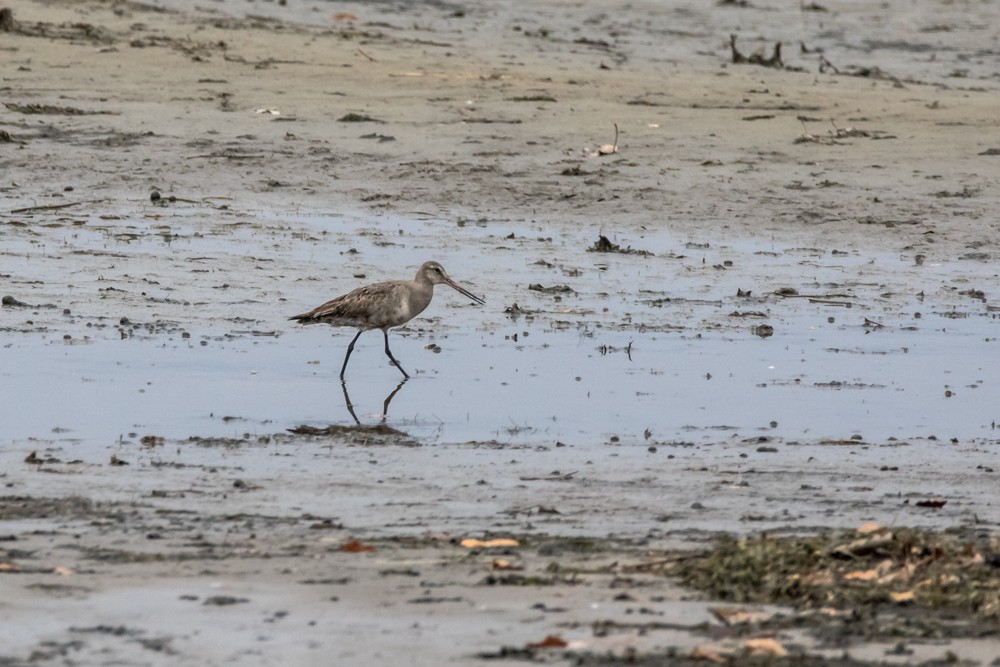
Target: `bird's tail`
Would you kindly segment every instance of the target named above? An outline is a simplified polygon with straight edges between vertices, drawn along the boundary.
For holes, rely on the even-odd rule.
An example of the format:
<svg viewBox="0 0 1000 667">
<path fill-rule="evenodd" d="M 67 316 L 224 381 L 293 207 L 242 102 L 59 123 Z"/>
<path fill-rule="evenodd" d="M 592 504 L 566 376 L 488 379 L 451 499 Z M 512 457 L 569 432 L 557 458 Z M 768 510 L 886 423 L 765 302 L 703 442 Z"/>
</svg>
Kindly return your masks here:
<svg viewBox="0 0 1000 667">
<path fill-rule="evenodd" d="M 289 317 L 288 320 L 297 322 L 301 324 L 306 324 L 310 323 L 314 321 L 313 312 L 308 312 Z"/>
</svg>

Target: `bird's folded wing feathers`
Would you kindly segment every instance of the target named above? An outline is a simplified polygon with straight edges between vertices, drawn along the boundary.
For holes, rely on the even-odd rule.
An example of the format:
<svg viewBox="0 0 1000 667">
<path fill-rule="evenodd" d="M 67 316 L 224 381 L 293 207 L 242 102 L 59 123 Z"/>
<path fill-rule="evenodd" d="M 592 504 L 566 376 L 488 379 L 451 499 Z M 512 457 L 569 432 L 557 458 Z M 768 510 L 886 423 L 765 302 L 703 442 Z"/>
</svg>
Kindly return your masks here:
<svg viewBox="0 0 1000 667">
<path fill-rule="evenodd" d="M 362 324 L 368 321 L 374 313 L 378 312 L 382 303 L 391 302 L 396 286 L 393 282 L 386 282 L 361 287 L 325 303 L 306 313 L 289 318 L 304 323 L 328 321 L 341 321 L 352 324 Z"/>
</svg>

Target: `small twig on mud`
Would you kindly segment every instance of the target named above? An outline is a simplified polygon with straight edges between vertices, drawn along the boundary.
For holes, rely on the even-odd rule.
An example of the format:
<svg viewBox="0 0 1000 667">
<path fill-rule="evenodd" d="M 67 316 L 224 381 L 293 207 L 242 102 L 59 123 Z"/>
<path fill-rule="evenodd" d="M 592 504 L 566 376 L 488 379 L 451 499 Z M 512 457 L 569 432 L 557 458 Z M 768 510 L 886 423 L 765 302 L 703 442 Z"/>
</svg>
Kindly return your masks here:
<svg viewBox="0 0 1000 667">
<path fill-rule="evenodd" d="M 95 203 L 102 200 L 92 200 L 86 201 L 54 205 L 46 205 L 26 207 L 12 210 L 9 212 L 13 214 L 47 210 L 57 210 L 88 203 Z"/>
<path fill-rule="evenodd" d="M 836 294 L 816 295 L 800 294 L 796 291 L 789 288 L 781 288 L 773 292 L 774 295 L 783 298 L 805 298 L 811 303 L 841 306 L 849 308 L 853 307 L 853 302 L 841 300 L 850 298 L 850 296 L 845 294 Z"/>
<path fill-rule="evenodd" d="M 211 154 L 205 154 L 189 156 L 185 159 L 230 159 L 234 160 L 253 159 L 260 159 L 265 157 L 264 153 L 256 154 L 244 154 L 222 153 L 213 153 Z"/>
<path fill-rule="evenodd" d="M 853 307 L 853 303 L 849 302 L 841 301 L 837 301 L 819 298 L 810 298 L 807 300 L 811 303 L 844 307 L 849 308 Z"/>
<path fill-rule="evenodd" d="M 359 47 L 358 46 L 357 51 L 358 53 L 367 59 L 372 62 L 377 62 L 377 60 L 373 57 L 368 54 Z"/>
<path fill-rule="evenodd" d="M 561 514 L 558 510 L 552 507 L 541 505 L 533 505 L 526 507 L 517 507 L 502 511 L 501 513 L 513 516 L 520 514 L 526 514 L 530 515 L 533 511 L 539 514 Z"/>
<path fill-rule="evenodd" d="M 525 476 L 519 477 L 519 481 L 566 481 L 571 479 L 578 471 L 573 471 L 565 474 L 554 474 L 546 476 Z"/>
</svg>

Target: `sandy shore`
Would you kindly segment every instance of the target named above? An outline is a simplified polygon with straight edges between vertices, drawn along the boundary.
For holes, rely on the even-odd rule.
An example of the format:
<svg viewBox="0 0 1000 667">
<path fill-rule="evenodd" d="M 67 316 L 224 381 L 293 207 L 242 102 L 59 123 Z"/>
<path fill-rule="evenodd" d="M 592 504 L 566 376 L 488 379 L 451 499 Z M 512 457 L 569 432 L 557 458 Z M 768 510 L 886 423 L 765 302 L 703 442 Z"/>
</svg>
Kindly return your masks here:
<svg viewBox="0 0 1000 667">
<path fill-rule="evenodd" d="M 952 655 L 984 664 L 1000 652 L 996 624 L 960 618 L 971 629 L 931 638 L 845 632 L 834 641 L 811 627 L 733 629 L 654 565 L 729 534 L 796 534 L 853 528 L 867 521 L 994 539 L 1000 516 L 995 490 L 997 211 L 997 88 L 992 79 L 912 74 L 933 61 L 854 63 L 834 47 L 820 55 L 795 48 L 780 8 L 711 7 L 699 23 L 693 9 L 553 3 L 531 11 L 474 4 L 307 6 L 211 4 L 168 9 L 136 2 L 30 2 L 18 4 L 3 36 L 0 213 L 0 341 L 4 349 L 0 498 L 0 664 L 522 664 L 611 664 L 628 656 L 644 665 L 746 654 L 748 638 L 772 638 L 791 651 L 795 665 L 913 663 Z M 290 327 L 286 318 L 360 283 L 409 271 L 429 256 L 446 256 L 450 274 L 489 297 L 485 310 L 441 294 L 425 319 L 406 328 L 396 353 L 418 378 L 395 397 L 386 429 L 378 425 L 382 402 L 399 380 L 373 339 L 351 359 L 362 427 L 349 420 L 334 375 L 345 339 Z M 786 69 L 730 62 L 729 32 L 744 55 L 783 38 Z M 810 36 L 857 15 L 794 15 Z M 516 539 L 518 546 L 462 547 L 461 539 Z M 961 8 L 948 8 L 937 23 L 964 30 Z M 295 435 L 289 427 L 338 425 L 322 435 Z M 591 251 L 602 236 L 631 253 Z M 535 647 L 552 634 L 569 646 Z"/>
</svg>

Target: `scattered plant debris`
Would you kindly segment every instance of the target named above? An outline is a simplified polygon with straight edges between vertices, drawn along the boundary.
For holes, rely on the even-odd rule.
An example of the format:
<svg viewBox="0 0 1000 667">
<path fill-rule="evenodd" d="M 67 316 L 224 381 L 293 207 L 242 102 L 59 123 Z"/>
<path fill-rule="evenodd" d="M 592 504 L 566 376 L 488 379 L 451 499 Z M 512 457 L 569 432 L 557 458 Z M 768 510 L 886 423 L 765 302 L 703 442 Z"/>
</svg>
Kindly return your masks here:
<svg viewBox="0 0 1000 667">
<path fill-rule="evenodd" d="M 549 481 L 566 481 L 571 480 L 578 471 L 572 471 L 568 473 L 562 473 L 558 471 L 553 471 L 552 473 L 546 476 L 538 477 L 540 476 L 522 476 L 518 478 L 522 481 L 538 481 L 542 480 Z"/>
<path fill-rule="evenodd" d="M 782 43 L 779 41 L 775 43 L 771 57 L 765 57 L 765 51 L 763 46 L 752 54 L 747 57 L 739 51 L 736 45 L 737 37 L 735 34 L 730 34 L 731 59 L 733 64 L 752 64 L 771 68 L 784 69 L 785 66 L 781 58 L 781 51 Z"/>
<path fill-rule="evenodd" d="M 22 104 L 10 102 L 5 102 L 4 105 L 10 110 L 18 113 L 27 114 L 52 115 L 118 115 L 118 112 L 108 111 L 87 111 L 73 107 L 68 107 L 45 104 L 31 103 L 33 104 Z"/>
<path fill-rule="evenodd" d="M 526 316 L 530 317 L 537 312 L 521 307 L 516 302 L 504 309 L 504 313 L 511 317 L 511 319 L 516 321 L 520 316 Z"/>
<path fill-rule="evenodd" d="M 384 121 L 374 118 L 370 116 L 351 112 L 337 119 L 340 122 L 365 122 L 384 123 Z"/>
<path fill-rule="evenodd" d="M 519 541 L 507 538 L 497 538 L 484 541 L 472 538 L 467 538 L 460 542 L 461 546 L 467 548 L 487 548 L 510 547 L 515 547 L 519 546 Z"/>
<path fill-rule="evenodd" d="M 865 67 L 851 66 L 843 70 L 837 67 L 829 60 L 824 55 L 820 55 L 819 62 L 819 73 L 825 73 L 832 70 L 833 74 L 890 81 L 897 87 L 904 88 L 903 81 L 893 75 L 886 72 L 880 68 L 875 66 L 871 67 Z"/>
<path fill-rule="evenodd" d="M 978 536 L 963 539 L 955 535 L 907 528 L 890 529 L 866 526 L 861 530 L 829 535 L 781 538 L 768 535 L 744 538 L 722 537 L 710 551 L 678 561 L 671 573 L 680 577 L 682 582 L 715 598 L 739 602 L 790 603 L 812 609 L 830 607 L 849 610 L 906 603 L 925 610 L 966 611 L 985 619 L 1000 620 L 1000 568 L 991 565 L 999 546 Z"/>
<path fill-rule="evenodd" d="M 800 3 L 800 11 L 817 12 L 827 12 L 829 11 L 825 6 L 812 2 L 806 4 Z"/>
<path fill-rule="evenodd" d="M 851 127 L 839 128 L 833 120 L 829 121 L 833 127 L 829 134 L 823 135 L 815 135 L 809 132 L 806 127 L 806 121 L 816 120 L 799 115 L 798 120 L 803 124 L 803 134 L 795 139 L 793 143 L 813 143 L 827 145 L 841 145 L 840 140 L 853 138 L 888 139 L 894 139 L 896 136 L 879 131 L 872 131 Z"/>
<path fill-rule="evenodd" d="M 631 340 L 626 347 L 622 348 L 603 344 L 597 348 L 598 352 L 603 356 L 613 353 L 623 351 L 625 352 L 629 361 L 632 361 L 631 352 L 633 342 Z"/>
<path fill-rule="evenodd" d="M 603 235 L 599 235 L 599 238 L 586 250 L 589 252 L 615 253 L 626 254 L 634 254 L 644 256 L 653 256 L 653 253 L 645 250 L 634 249 L 630 247 L 622 248 L 619 244 L 615 244 Z"/>
<path fill-rule="evenodd" d="M 532 291 L 537 291 L 550 294 L 575 293 L 568 285 L 554 285 L 549 287 L 545 287 L 540 284 L 529 284 L 528 289 Z"/>
<path fill-rule="evenodd" d="M 568 646 L 568 642 L 558 635 L 549 635 L 539 642 L 529 642 L 526 647 L 530 649 L 545 648 L 565 648 Z"/>
<path fill-rule="evenodd" d="M 106 29 L 87 23 L 81 22 L 65 23 L 58 25 L 46 22 L 26 22 L 15 20 L 13 12 L 9 7 L 0 8 L 0 32 L 14 33 L 30 37 L 41 37 L 49 39 L 82 40 L 105 44 L 112 44 L 116 41 Z"/>
<path fill-rule="evenodd" d="M 41 458 L 34 449 L 24 458 L 24 463 L 35 465 L 51 464 L 56 463 L 62 463 L 60 459 L 47 455 Z"/>
<path fill-rule="evenodd" d="M 10 8 L 4 7 L 0 9 L 0 31 L 5 32 L 16 32 L 18 25 L 13 16 L 13 12 Z"/>
<path fill-rule="evenodd" d="M 545 102 L 556 103 L 557 99 L 550 95 L 534 95 L 530 96 L 516 96 L 508 99 L 513 102 Z"/>
<path fill-rule="evenodd" d="M 346 434 L 367 433 L 378 435 L 386 435 L 408 437 L 408 434 L 391 427 L 384 424 L 347 426 L 334 424 L 321 428 L 307 425 L 301 425 L 287 430 L 292 433 L 297 435 L 316 436 L 334 436 Z"/>
<path fill-rule="evenodd" d="M 21 301 L 10 295 L 4 295 L 0 301 L 1 306 L 18 307 L 31 308 L 31 305 Z"/>
<path fill-rule="evenodd" d="M 522 124 L 522 119 L 504 119 L 482 118 L 463 118 L 462 122 L 465 123 L 494 124 Z"/>
<path fill-rule="evenodd" d="M 246 598 L 224 595 L 219 595 L 217 596 L 212 596 L 205 599 L 202 604 L 208 606 L 228 606 L 237 604 L 248 603 L 250 599 Z"/>
<path fill-rule="evenodd" d="M 341 551 L 349 553 L 358 553 L 373 552 L 376 550 L 374 546 L 363 543 L 356 539 L 352 539 L 341 546 Z"/>
<path fill-rule="evenodd" d="M 958 191 L 951 191 L 943 190 L 933 193 L 933 196 L 939 198 L 970 198 L 980 195 L 980 188 L 970 188 L 967 186 L 963 186 L 962 190 Z"/>
</svg>

